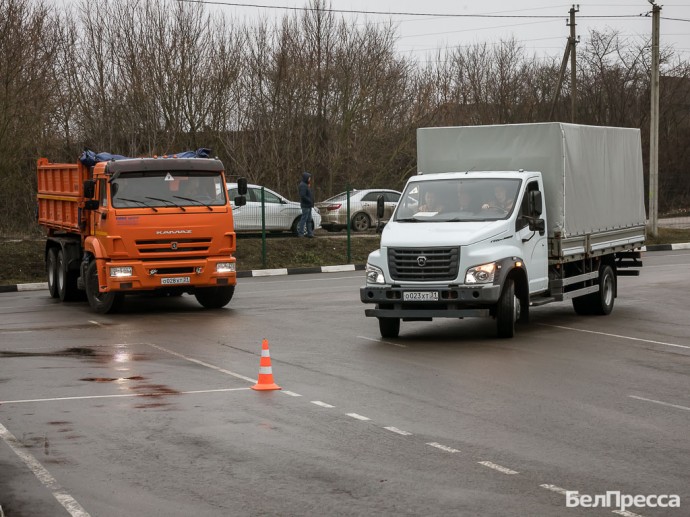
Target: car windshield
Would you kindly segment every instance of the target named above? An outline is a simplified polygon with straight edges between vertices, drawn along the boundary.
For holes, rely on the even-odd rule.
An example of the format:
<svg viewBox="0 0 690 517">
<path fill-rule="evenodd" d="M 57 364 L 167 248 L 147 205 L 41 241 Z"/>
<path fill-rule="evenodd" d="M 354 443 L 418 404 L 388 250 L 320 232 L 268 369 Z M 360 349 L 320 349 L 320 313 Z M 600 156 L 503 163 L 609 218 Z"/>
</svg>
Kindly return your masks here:
<svg viewBox="0 0 690 517">
<path fill-rule="evenodd" d="M 114 208 L 195 206 L 221 206 L 226 204 L 226 196 L 221 174 L 217 172 L 183 171 L 149 171 L 122 173 L 116 176 L 110 183 L 112 204 Z"/>
<path fill-rule="evenodd" d="M 514 209 L 520 183 L 520 179 L 476 178 L 457 178 L 455 179 L 439 179 L 410 182 L 401 196 L 394 218 L 397 222 L 417 222 L 426 221 L 433 222 L 488 221 L 508 218 Z"/>
</svg>

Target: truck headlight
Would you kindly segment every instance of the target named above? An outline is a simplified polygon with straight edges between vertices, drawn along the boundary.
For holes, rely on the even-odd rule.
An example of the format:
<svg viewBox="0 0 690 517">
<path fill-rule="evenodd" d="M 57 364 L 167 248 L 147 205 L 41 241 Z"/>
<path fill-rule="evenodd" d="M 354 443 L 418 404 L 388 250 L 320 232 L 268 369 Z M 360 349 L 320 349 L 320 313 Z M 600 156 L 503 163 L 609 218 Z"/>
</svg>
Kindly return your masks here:
<svg viewBox="0 0 690 517">
<path fill-rule="evenodd" d="M 234 262 L 218 262 L 216 265 L 216 272 L 219 273 L 224 273 L 235 272 L 235 266 L 236 266 Z"/>
<path fill-rule="evenodd" d="M 132 276 L 133 270 L 131 266 L 124 267 L 123 265 L 119 267 L 110 267 L 109 269 L 111 277 L 128 277 Z"/>
<path fill-rule="evenodd" d="M 381 269 L 368 263 L 367 262 L 366 269 L 366 279 L 367 283 L 372 284 L 385 284 L 385 279 L 383 273 Z"/>
<path fill-rule="evenodd" d="M 470 268 L 466 271 L 465 282 L 467 284 L 476 284 L 493 283 L 497 266 L 494 261 L 492 263 L 484 264 Z"/>
</svg>

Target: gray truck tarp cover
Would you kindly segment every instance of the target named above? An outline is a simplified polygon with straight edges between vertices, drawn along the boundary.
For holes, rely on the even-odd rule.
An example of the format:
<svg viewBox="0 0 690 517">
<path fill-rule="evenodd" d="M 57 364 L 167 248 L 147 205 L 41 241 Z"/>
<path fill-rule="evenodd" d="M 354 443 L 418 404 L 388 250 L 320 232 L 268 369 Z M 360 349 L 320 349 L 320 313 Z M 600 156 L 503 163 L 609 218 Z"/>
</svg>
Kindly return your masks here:
<svg viewBox="0 0 690 517">
<path fill-rule="evenodd" d="M 479 171 L 538 171 L 543 174 L 548 235 L 552 237 L 555 231 L 561 230 L 565 237 L 646 225 L 640 129 L 589 126 L 560 123 L 536 123 L 528 124 L 419 128 L 417 133 L 418 171 L 425 173 Z"/>
</svg>

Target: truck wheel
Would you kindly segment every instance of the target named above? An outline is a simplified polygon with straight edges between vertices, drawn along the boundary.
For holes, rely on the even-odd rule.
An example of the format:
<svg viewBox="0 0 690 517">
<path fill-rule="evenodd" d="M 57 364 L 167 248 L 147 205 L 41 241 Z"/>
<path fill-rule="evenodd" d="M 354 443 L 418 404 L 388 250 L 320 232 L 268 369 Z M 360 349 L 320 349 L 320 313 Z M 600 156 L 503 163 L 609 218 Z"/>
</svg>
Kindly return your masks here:
<svg viewBox="0 0 690 517">
<path fill-rule="evenodd" d="M 607 315 L 612 312 L 614 304 L 616 288 L 616 277 L 611 266 L 605 265 L 600 268 L 599 277 L 599 289 L 598 291 L 572 300 L 575 312 L 579 315 Z"/>
<path fill-rule="evenodd" d="M 99 292 L 99 284 L 97 272 L 97 264 L 95 260 L 92 260 L 87 267 L 85 282 L 85 288 L 88 301 L 92 310 L 98 313 L 104 314 L 118 311 L 122 306 L 124 299 L 124 294 L 115 292 L 103 293 Z"/>
<path fill-rule="evenodd" d="M 234 294 L 235 286 L 220 286 L 218 287 L 200 288 L 195 291 L 195 296 L 198 302 L 206 309 L 215 309 L 222 308 L 230 302 Z"/>
<path fill-rule="evenodd" d="M 380 317 L 378 318 L 380 333 L 383 338 L 397 338 L 399 334 L 400 326 L 400 318 L 388 318 Z"/>
<path fill-rule="evenodd" d="M 614 304 L 616 288 L 616 278 L 612 268 L 607 264 L 600 269 L 599 278 L 599 289 L 598 293 L 593 293 L 593 314 L 600 315 L 607 315 L 612 312 Z"/>
<path fill-rule="evenodd" d="M 77 271 L 69 271 L 64 252 L 63 250 L 59 250 L 57 254 L 56 275 L 58 296 L 62 302 L 73 301 L 79 299 L 79 291 L 77 287 Z"/>
<path fill-rule="evenodd" d="M 520 317 L 521 302 L 515 295 L 515 288 L 513 279 L 508 279 L 505 284 L 498 302 L 496 312 L 497 334 L 499 338 L 513 338 L 515 331 L 515 323 Z"/>
<path fill-rule="evenodd" d="M 56 248 L 49 248 L 46 259 L 46 269 L 48 284 L 49 293 L 52 298 L 59 298 L 57 275 L 57 252 Z"/>
<path fill-rule="evenodd" d="M 359 232 L 368 230 L 371 225 L 371 221 L 368 215 L 361 212 L 357 214 L 352 218 L 352 230 Z"/>
</svg>

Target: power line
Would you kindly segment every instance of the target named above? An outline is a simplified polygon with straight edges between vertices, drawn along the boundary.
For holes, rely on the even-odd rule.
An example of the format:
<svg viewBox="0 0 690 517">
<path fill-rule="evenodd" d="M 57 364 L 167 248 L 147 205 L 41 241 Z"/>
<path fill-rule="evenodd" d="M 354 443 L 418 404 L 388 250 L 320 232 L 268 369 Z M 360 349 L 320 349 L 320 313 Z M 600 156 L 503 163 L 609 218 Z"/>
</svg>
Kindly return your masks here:
<svg viewBox="0 0 690 517">
<path fill-rule="evenodd" d="M 382 15 L 434 17 L 449 18 L 522 18 L 531 19 L 535 18 L 552 19 L 562 19 L 564 15 L 515 15 L 493 14 L 466 14 L 444 13 L 425 13 L 352 10 L 305 7 L 298 7 L 267 5 L 232 2 L 224 2 L 216 0 L 176 0 L 180 3 L 189 3 L 236 7 L 246 7 L 270 9 L 296 11 L 306 11 L 351 14 L 359 14 Z M 588 15 L 579 16 L 578 18 L 601 19 L 622 19 L 637 18 L 645 15 L 641 14 L 634 15 Z"/>
</svg>

